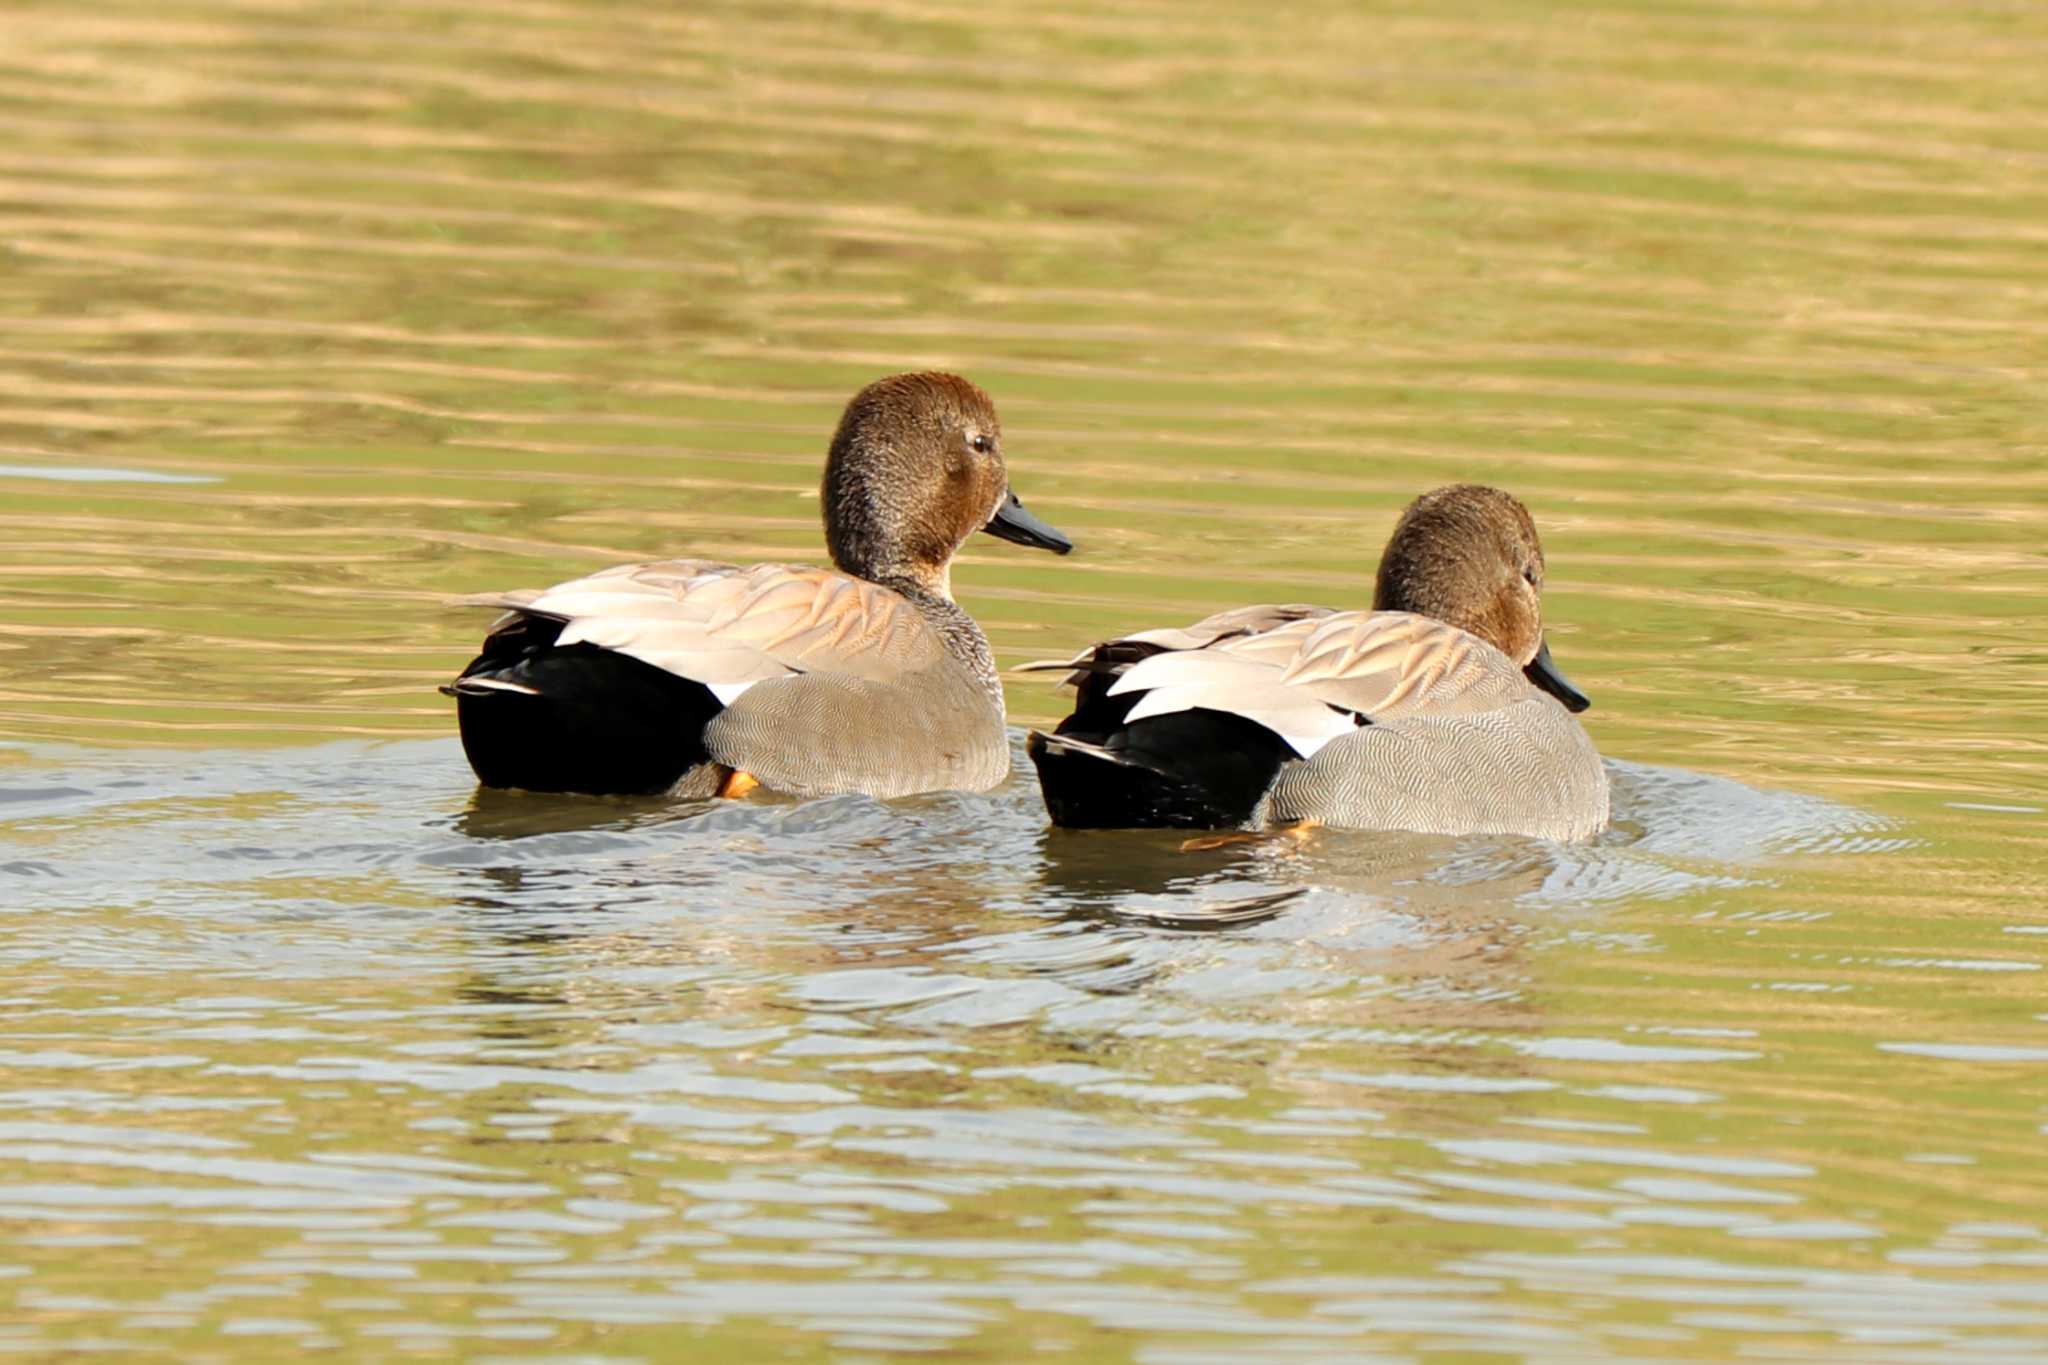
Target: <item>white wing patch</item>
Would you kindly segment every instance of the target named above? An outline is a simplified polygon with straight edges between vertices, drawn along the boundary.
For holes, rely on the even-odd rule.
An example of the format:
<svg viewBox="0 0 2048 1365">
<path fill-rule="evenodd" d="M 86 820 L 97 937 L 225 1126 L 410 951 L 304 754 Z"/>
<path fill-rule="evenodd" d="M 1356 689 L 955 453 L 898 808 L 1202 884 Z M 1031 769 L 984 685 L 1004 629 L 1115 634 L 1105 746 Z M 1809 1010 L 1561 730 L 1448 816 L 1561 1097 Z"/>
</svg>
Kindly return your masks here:
<svg viewBox="0 0 2048 1365">
<path fill-rule="evenodd" d="M 1196 649 L 1157 654 L 1134 665 L 1108 689 L 1110 695 L 1144 692 L 1127 715 L 1126 723 L 1191 709 L 1208 709 L 1241 716 L 1273 731 L 1303 758 L 1311 757 L 1325 744 L 1357 728 L 1350 714 L 1333 709 L 1306 691 L 1286 685 L 1284 664 L 1263 659 L 1248 658 L 1216 649 Z"/>
</svg>

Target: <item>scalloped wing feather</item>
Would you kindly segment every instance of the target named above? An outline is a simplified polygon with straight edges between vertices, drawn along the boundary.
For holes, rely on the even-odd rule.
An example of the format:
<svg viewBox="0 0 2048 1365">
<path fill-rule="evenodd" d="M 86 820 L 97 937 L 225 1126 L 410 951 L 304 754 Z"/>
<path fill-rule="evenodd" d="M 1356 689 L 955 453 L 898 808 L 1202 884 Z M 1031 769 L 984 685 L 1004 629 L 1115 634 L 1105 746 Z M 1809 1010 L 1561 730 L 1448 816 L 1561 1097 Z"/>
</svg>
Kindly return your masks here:
<svg viewBox="0 0 2048 1365">
<path fill-rule="evenodd" d="M 1153 629 L 1137 632 L 1122 638 L 1129 642 L 1155 644 L 1170 650 L 1204 649 L 1228 639 L 1258 636 L 1298 621 L 1320 619 L 1333 614 L 1332 609 L 1302 604 L 1276 604 L 1234 608 L 1214 614 L 1186 627 Z"/>
<path fill-rule="evenodd" d="M 775 565 L 741 568 L 709 561 L 681 560 L 615 567 L 541 591 L 478 595 L 463 604 L 500 606 L 565 622 L 558 644 L 590 643 L 706 684 L 727 701 L 753 683 L 800 673 L 838 673 L 882 681 L 935 664 L 945 654 L 941 640 L 911 603 L 893 591 L 828 570 Z"/>
<path fill-rule="evenodd" d="M 1068 659 L 1032 661 L 1015 667 L 1016 672 L 1075 670 L 1062 680 L 1060 686 L 1078 686 L 1090 672 L 1107 672 L 1130 666 L 1132 660 L 1116 656 L 1136 654 L 1130 646 L 1148 646 L 1158 650 L 1176 652 L 1202 650 L 1228 639 L 1251 637 L 1306 619 L 1318 619 L 1332 614 L 1332 609 L 1302 604 L 1276 604 L 1235 608 L 1220 612 L 1185 627 L 1165 627 L 1142 630 L 1091 645 Z"/>
<path fill-rule="evenodd" d="M 1274 730 L 1304 757 L 1367 720 L 1381 724 L 1414 714 L 1449 715 L 1491 710 L 1527 695 L 1529 689 L 1518 668 L 1494 647 L 1460 629 L 1409 613 L 1349 613 L 1293 618 L 1262 632 L 1223 638 L 1205 647 L 1159 653 L 1134 664 L 1108 689 L 1111 695 L 1145 692 L 1129 712 L 1129 721 L 1201 707 L 1240 715 Z"/>
<path fill-rule="evenodd" d="M 1379 722 L 1422 711 L 1442 715 L 1493 709 L 1526 694 L 1527 686 L 1518 667 L 1493 646 L 1462 629 L 1408 612 L 1340 613 L 1317 623 L 1285 670 L 1285 682 L 1329 704 L 1364 714 Z"/>
</svg>

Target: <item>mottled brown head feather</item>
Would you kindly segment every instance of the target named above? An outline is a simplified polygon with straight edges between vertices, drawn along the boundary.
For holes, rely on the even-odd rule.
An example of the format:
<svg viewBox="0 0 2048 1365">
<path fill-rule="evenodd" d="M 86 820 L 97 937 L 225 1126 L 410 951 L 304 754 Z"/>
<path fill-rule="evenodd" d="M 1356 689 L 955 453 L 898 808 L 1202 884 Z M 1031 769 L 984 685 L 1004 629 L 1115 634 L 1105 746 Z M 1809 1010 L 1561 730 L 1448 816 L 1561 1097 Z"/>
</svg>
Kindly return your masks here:
<svg viewBox="0 0 2048 1365">
<path fill-rule="evenodd" d="M 1412 612 L 1454 625 L 1490 642 L 1518 664 L 1527 665 L 1542 644 L 1541 590 L 1545 563 L 1534 521 L 1522 503 L 1501 489 L 1470 484 L 1447 486 L 1422 495 L 1405 509 L 1380 560 L 1374 609 Z"/>
<path fill-rule="evenodd" d="M 962 543 L 991 520 L 1008 489 L 995 404 L 983 390 L 956 374 L 923 372 L 894 375 L 866 386 L 849 401 L 832 442 L 821 490 L 827 543 L 834 565 L 847 574 L 880 582 L 907 580 L 948 598 L 947 564 Z"/>
</svg>

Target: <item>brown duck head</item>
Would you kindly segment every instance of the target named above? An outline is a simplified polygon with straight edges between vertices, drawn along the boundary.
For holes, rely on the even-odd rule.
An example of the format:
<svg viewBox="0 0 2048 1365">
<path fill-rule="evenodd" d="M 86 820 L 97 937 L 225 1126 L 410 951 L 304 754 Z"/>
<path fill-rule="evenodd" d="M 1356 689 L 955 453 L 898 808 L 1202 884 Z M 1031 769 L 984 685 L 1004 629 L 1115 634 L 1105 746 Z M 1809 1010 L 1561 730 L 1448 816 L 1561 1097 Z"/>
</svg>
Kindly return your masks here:
<svg viewBox="0 0 2048 1365">
<path fill-rule="evenodd" d="M 1421 496 L 1406 508 L 1381 556 L 1373 608 L 1416 613 L 1454 625 L 1488 641 L 1520 665 L 1531 682 L 1577 713 L 1592 704 L 1552 663 L 1543 634 L 1541 600 L 1545 561 L 1533 519 L 1520 501 L 1500 489 L 1470 484 L 1439 488 Z"/>
<path fill-rule="evenodd" d="M 1026 511 L 1009 488 L 999 421 L 992 401 L 983 390 L 956 374 L 925 372 L 894 375 L 866 386 L 848 403 L 832 442 L 821 490 L 826 537 L 832 561 L 843 572 L 876 582 L 907 581 L 950 600 L 949 563 L 962 544 L 976 531 L 1066 555 L 1073 547 L 1069 538 Z"/>
</svg>

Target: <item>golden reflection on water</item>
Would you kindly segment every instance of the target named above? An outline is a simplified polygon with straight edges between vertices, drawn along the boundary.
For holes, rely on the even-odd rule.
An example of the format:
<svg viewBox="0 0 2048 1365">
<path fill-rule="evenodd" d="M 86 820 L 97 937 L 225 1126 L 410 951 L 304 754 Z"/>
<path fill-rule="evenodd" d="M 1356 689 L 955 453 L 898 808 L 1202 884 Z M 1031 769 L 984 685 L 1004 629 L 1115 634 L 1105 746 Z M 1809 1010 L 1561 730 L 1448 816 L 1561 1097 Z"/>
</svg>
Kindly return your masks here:
<svg viewBox="0 0 2048 1365">
<path fill-rule="evenodd" d="M 1094 1359 L 1304 1357 L 2032 1359 L 2042 1340 L 2042 807 L 2048 336 L 2048 21 L 2027 6 L 1348 4 L 961 5 L 942 0 L 633 8 L 545 0 L 334 11 L 236 0 L 80 6 L 11 5 L 0 51 L 0 902 L 0 1223 L 0 1349 L 138 1346 L 644 1355 L 1059 1350 Z M 981 803 L 713 812 L 473 801 L 436 685 L 466 659 L 480 624 L 441 599 L 661 554 L 819 560 L 815 479 L 840 404 L 880 372 L 958 368 L 997 396 L 1019 493 L 1081 545 L 1062 562 L 977 543 L 954 579 L 1007 665 L 1250 599 L 1362 603 L 1395 511 L 1454 478 L 1512 487 L 1544 528 L 1557 655 L 1595 699 L 1594 735 L 1627 765 L 1615 839 L 1583 851 L 1335 840 L 1294 858 L 1190 861 L 1162 843 L 1048 833 L 1027 781 Z M 1014 720 L 1054 717 L 1057 695 L 1014 678 Z"/>
</svg>

